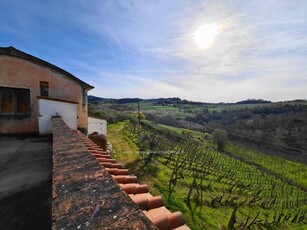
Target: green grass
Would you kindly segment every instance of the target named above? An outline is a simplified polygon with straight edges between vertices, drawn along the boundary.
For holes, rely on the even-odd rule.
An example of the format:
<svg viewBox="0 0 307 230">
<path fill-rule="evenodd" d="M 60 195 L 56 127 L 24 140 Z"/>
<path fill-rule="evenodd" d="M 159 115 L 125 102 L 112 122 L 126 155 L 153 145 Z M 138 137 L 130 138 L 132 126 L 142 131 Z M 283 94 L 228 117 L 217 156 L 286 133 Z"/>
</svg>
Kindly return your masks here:
<svg viewBox="0 0 307 230">
<path fill-rule="evenodd" d="M 178 107 L 171 105 L 164 105 L 166 106 L 160 105 L 155 105 L 151 103 L 147 102 L 141 102 L 140 105 L 140 110 L 141 112 L 157 114 L 169 114 L 173 116 L 182 118 L 184 119 L 188 114 L 181 111 L 180 111 Z M 128 103 L 130 104 L 125 104 L 131 106 L 136 111 L 138 110 L 138 106 L 137 103 Z"/>
<path fill-rule="evenodd" d="M 267 169 L 271 170 L 281 176 L 291 180 L 306 187 L 307 189 L 307 165 L 300 163 L 284 159 L 266 154 L 259 151 L 255 151 L 250 149 L 229 144 L 226 148 L 226 150 L 239 156 L 248 161 L 256 163 L 262 166 Z"/>
<path fill-rule="evenodd" d="M 165 128 L 169 130 L 173 131 L 179 134 L 182 134 L 182 131 L 190 132 L 192 136 L 192 137 L 197 138 L 202 137 L 203 135 L 203 133 L 197 131 L 181 128 L 179 128 L 171 126 L 160 124 L 157 125 L 160 127 Z"/>
<path fill-rule="evenodd" d="M 272 103 L 263 103 L 261 104 L 224 104 L 211 106 L 209 107 L 209 111 L 215 111 L 220 112 L 224 110 L 228 110 L 245 109 L 245 108 L 249 109 L 257 107 L 267 106 L 271 106 L 274 104 Z"/>
<path fill-rule="evenodd" d="M 140 110 L 143 111 L 153 110 L 160 111 L 178 111 L 178 108 L 174 106 L 171 106 L 155 105 L 149 102 L 140 102 Z M 136 109 L 137 111 L 138 105 L 137 103 L 128 103 L 124 105 L 128 105 Z"/>
<path fill-rule="evenodd" d="M 143 111 L 154 110 L 158 111 L 156 110 L 161 111 L 178 111 L 178 108 L 177 107 L 169 106 L 165 106 L 149 105 L 145 105 L 147 106 L 142 106 L 141 109 Z"/>
<path fill-rule="evenodd" d="M 127 122 L 118 122 L 120 123 L 112 124 L 108 125 L 108 141 L 112 143 L 114 152 L 113 157 L 123 164 L 126 164 L 131 162 L 137 159 L 138 153 L 138 148 L 134 140 L 134 137 L 124 129 L 125 125 L 127 125 Z"/>
<path fill-rule="evenodd" d="M 246 204 L 240 205 L 237 214 L 237 220 L 244 220 L 249 214 L 252 218 L 260 212 L 259 219 L 265 219 L 265 212 L 269 215 L 268 221 L 273 222 L 274 213 L 281 211 L 285 207 L 282 207 L 283 201 L 291 201 L 295 203 L 297 197 L 303 199 L 307 194 L 279 180 L 278 180 L 246 163 L 223 155 L 213 150 L 208 149 L 203 153 L 213 157 L 213 161 L 206 166 L 209 170 L 204 182 L 204 205 L 201 211 L 193 201 L 189 207 L 186 200 L 189 187 L 193 179 L 193 170 L 185 174 L 184 179 L 179 180 L 174 192 L 169 200 L 168 187 L 171 173 L 174 166 L 174 160 L 167 165 L 163 164 L 165 161 L 164 155 L 155 159 L 144 168 L 144 161 L 138 153 L 138 149 L 135 136 L 130 133 L 124 128 L 127 122 L 121 122 L 121 123 L 110 125 L 108 138 L 111 142 L 116 152 L 115 156 L 119 162 L 126 164 L 130 171 L 138 176 L 139 182 L 148 184 L 153 195 L 162 195 L 164 198 L 165 206 L 172 211 L 182 211 L 187 224 L 192 229 L 217 229 L 222 226 L 226 226 L 232 213 L 233 207 L 226 205 L 222 205 L 215 207 L 210 206 L 211 199 L 220 195 L 227 191 L 231 185 L 238 181 L 243 184 L 251 184 L 249 189 L 240 192 L 238 189 L 232 191 L 231 196 L 240 196 L 239 201 L 243 201 L 245 197 L 250 197 L 258 191 L 261 202 L 267 199 L 272 200 L 276 195 L 278 203 L 274 207 L 267 209 L 263 209 L 257 203 L 250 206 Z M 301 223 L 284 222 L 260 228 L 254 227 L 250 229 L 306 229 L 307 224 L 306 219 Z M 274 161 L 279 161 L 290 173 L 291 169 L 295 169 L 296 165 L 275 157 Z M 307 209 L 306 201 L 303 205 L 285 208 L 288 212 L 294 212 L 299 208 L 303 210 Z M 183 129 L 173 128 L 169 126 L 159 126 L 162 128 L 166 128 L 180 134 Z M 247 155 L 248 159 L 258 162 L 259 155 Z M 270 163 L 264 164 L 267 167 L 272 164 L 266 156 L 261 156 L 262 161 L 266 160 Z M 216 181 L 221 175 L 225 175 L 220 181 Z M 241 150 L 243 155 L 248 150 Z M 193 196 L 197 195 L 194 190 Z M 198 135 L 202 134 L 195 132 Z"/>
</svg>

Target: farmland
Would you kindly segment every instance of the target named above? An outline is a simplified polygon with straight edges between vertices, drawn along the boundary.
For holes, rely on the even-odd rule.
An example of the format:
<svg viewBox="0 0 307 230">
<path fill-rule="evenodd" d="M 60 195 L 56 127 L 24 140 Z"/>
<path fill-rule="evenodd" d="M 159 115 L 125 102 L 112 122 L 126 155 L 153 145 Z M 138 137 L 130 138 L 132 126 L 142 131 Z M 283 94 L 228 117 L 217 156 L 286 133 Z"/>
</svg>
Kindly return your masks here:
<svg viewBox="0 0 307 230">
<path fill-rule="evenodd" d="M 111 135 L 110 142 L 118 142 L 118 139 L 129 144 L 123 149 L 116 149 L 116 158 L 128 152 L 134 157 L 125 162 L 130 169 L 137 174 L 141 181 L 151 185 L 153 193 L 164 195 L 166 204 L 171 210 L 182 210 L 189 225 L 194 229 L 215 229 L 219 226 L 228 226 L 234 212 L 237 220 L 233 224 L 234 228 L 271 229 L 303 229 L 306 223 L 307 193 L 295 186 L 290 185 L 266 172 L 241 161 L 224 155 L 204 144 L 190 140 L 184 140 L 176 134 L 160 127 L 144 124 L 141 134 L 134 134 L 135 126 L 130 122 L 114 124 L 110 126 Z M 160 139 L 154 150 L 146 149 L 146 143 L 141 143 L 139 135 L 146 135 Z M 150 161 L 146 165 L 150 151 L 155 152 Z M 306 165 L 301 165 L 301 173 L 307 173 Z M 258 156 L 266 160 L 265 155 Z M 295 182 L 300 183 L 299 177 Z M 164 139 L 166 134 L 169 139 Z M 133 148 L 127 146 L 139 146 Z M 275 171 L 275 167 L 269 168 Z M 284 159 L 280 159 L 281 164 Z M 289 167 L 293 167 L 290 163 Z"/>
<path fill-rule="evenodd" d="M 157 195 L 162 193 L 166 207 L 174 211 L 179 210 L 183 213 L 188 225 L 193 229 L 307 229 L 307 167 L 304 161 L 298 161 L 294 152 L 285 157 L 276 150 L 273 154 L 259 150 L 259 146 L 253 148 L 237 139 L 228 141 L 222 150 L 218 148 L 214 139 L 214 133 L 208 126 L 212 125 L 212 119 L 224 115 L 227 119 L 233 115 L 239 115 L 247 112 L 251 113 L 247 121 L 258 122 L 253 113 L 273 111 L 278 116 L 291 109 L 287 117 L 282 117 L 283 122 L 295 118 L 295 125 L 305 123 L 300 117 L 304 111 L 299 105 L 286 105 L 266 103 L 259 105 L 252 104 L 242 110 L 242 105 L 213 105 L 189 103 L 185 104 L 158 104 L 154 101 L 140 103 L 140 109 L 145 115 L 146 119 L 138 123 L 138 119 L 130 114 L 138 109 L 137 102 L 121 104 L 110 102 L 95 102 L 90 105 L 90 112 L 98 114 L 103 118 L 113 118 L 109 125 L 109 140 L 114 146 L 114 156 L 139 177 L 140 182 L 148 184 L 152 193 Z M 207 126 L 203 124 L 187 121 L 192 117 L 197 118 L 196 114 L 202 114 L 201 120 L 207 116 L 210 120 Z M 300 148 L 304 151 L 304 142 L 299 142 L 297 146 L 291 148 L 296 150 Z M 166 118 L 172 121 L 167 124 L 160 122 L 160 118 Z M 296 126 L 295 132 L 304 132 L 303 127 Z M 215 127 L 221 127 L 220 123 L 214 121 Z M 222 127 L 227 128 L 228 124 L 224 123 Z M 228 137 L 233 134 L 228 130 Z M 305 159 L 303 153 L 300 159 Z M 254 127 L 261 128 L 260 124 Z M 219 111 L 219 106 L 224 108 Z M 204 112 L 204 108 L 210 113 Z"/>
</svg>

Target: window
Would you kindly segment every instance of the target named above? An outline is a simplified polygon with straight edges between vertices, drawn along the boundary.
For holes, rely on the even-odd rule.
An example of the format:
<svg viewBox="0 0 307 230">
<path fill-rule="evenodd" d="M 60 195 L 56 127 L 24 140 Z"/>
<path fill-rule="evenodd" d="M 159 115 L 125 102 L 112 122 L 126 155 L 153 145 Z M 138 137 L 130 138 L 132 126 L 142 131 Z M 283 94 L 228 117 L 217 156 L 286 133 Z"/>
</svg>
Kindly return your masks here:
<svg viewBox="0 0 307 230">
<path fill-rule="evenodd" d="M 8 89 L 4 89 L 3 91 L 2 89 L 2 94 L 1 103 L 2 113 L 13 113 L 14 111 L 14 96 L 12 91 Z"/>
<path fill-rule="evenodd" d="M 82 91 L 82 103 L 83 107 L 85 107 L 87 102 L 87 93 L 84 88 Z"/>
<path fill-rule="evenodd" d="M 3 115 L 15 115 L 30 114 L 30 93 L 29 89 L 9 88 L 4 87 L 0 87 L 0 114 Z"/>
<path fill-rule="evenodd" d="M 48 98 L 49 94 L 49 83 L 47 82 L 42 82 L 41 80 L 40 85 L 40 95 L 43 96 L 47 96 Z"/>
</svg>

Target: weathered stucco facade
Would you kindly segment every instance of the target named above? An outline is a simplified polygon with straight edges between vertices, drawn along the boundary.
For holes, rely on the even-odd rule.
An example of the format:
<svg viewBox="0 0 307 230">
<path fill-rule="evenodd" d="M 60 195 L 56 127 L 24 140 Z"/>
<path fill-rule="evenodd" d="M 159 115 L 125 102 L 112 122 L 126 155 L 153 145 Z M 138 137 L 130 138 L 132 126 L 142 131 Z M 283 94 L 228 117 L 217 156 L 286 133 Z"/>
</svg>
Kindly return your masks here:
<svg viewBox="0 0 307 230">
<path fill-rule="evenodd" d="M 77 103 L 77 125 L 78 129 L 87 130 L 87 91 L 94 88 L 67 72 L 49 63 L 18 50 L 12 47 L 7 48 L 0 48 L 0 134 L 17 133 L 37 133 L 39 128 L 38 126 L 39 112 L 39 98 L 46 98 L 52 100 L 66 101 L 70 102 Z M 30 97 L 28 103 L 26 97 Z M 14 103 L 11 107 L 10 102 Z"/>
</svg>

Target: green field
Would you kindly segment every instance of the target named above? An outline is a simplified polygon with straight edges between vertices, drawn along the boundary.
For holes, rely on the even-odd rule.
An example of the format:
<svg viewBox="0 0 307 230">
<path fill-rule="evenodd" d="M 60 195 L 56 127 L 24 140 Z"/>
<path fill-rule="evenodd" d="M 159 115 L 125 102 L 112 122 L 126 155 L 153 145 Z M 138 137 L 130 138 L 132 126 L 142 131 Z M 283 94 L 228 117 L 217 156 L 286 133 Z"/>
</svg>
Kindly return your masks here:
<svg viewBox="0 0 307 230">
<path fill-rule="evenodd" d="M 273 103 L 265 103 L 261 104 L 261 103 L 259 104 L 221 104 L 217 105 L 209 106 L 209 111 L 217 111 L 219 112 L 224 110 L 228 110 L 245 109 L 249 109 L 257 107 L 266 106 L 272 106 Z"/>
<path fill-rule="evenodd" d="M 283 159 L 279 157 L 273 156 L 268 155 L 259 151 L 255 151 L 250 149 L 237 146 L 230 144 L 226 147 L 226 151 L 227 151 L 241 157 L 247 161 L 255 163 L 260 165 L 266 169 L 270 170 L 275 173 L 294 182 L 307 188 L 307 166 L 304 164 L 288 160 Z"/>
<path fill-rule="evenodd" d="M 179 128 L 171 126 L 166 125 L 158 124 L 158 126 L 164 128 L 175 132 L 179 134 L 182 134 L 183 132 L 187 132 L 191 133 L 192 137 L 197 138 L 202 137 L 203 135 L 202 133 L 197 131 L 181 128 Z"/>
<path fill-rule="evenodd" d="M 231 216 L 237 206 L 235 227 L 247 229 L 307 229 L 307 193 L 297 187 L 291 185 L 260 168 L 255 167 L 249 163 L 255 163 L 281 176 L 295 181 L 298 185 L 305 186 L 306 165 L 291 162 L 275 157 L 271 157 L 259 152 L 250 152 L 250 150 L 235 146 L 229 146 L 228 150 L 250 162 L 244 162 L 222 154 L 203 143 L 190 141 L 185 142 L 184 138 L 179 141 L 182 130 L 165 126 L 155 126 L 145 123 L 140 135 L 151 135 L 158 139 L 157 149 L 165 153 L 154 157 L 149 164 L 144 164 L 147 155 L 140 154 L 138 150 L 140 144 L 144 147 L 144 143 L 139 143 L 137 135 L 133 132 L 132 123 L 123 122 L 109 126 L 109 139 L 116 149 L 115 157 L 127 165 L 130 171 L 137 175 L 142 183 L 150 184 L 150 190 L 154 195 L 163 194 L 166 206 L 173 211 L 181 210 L 188 225 L 193 229 L 222 229 L 228 225 Z M 178 134 L 168 134 L 165 128 L 173 131 Z M 201 133 L 192 133 L 194 138 Z"/>
</svg>

